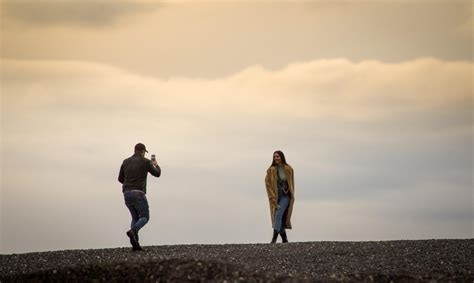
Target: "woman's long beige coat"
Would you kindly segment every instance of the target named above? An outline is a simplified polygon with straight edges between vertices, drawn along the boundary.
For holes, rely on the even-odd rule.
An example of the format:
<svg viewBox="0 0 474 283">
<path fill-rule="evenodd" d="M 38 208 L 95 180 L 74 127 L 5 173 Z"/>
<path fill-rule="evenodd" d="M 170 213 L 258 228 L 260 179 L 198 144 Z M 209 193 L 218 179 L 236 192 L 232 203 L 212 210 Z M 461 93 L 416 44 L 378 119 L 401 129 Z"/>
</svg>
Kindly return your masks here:
<svg viewBox="0 0 474 283">
<path fill-rule="evenodd" d="M 276 166 L 271 166 L 267 171 L 265 179 L 265 184 L 270 206 L 271 219 L 273 229 L 275 224 L 275 214 L 278 207 L 278 194 L 277 181 L 278 177 L 277 168 Z M 294 171 L 291 166 L 286 164 L 284 167 L 287 178 L 289 189 L 289 195 L 290 200 L 288 208 L 283 216 L 283 228 L 288 229 L 292 229 L 291 221 L 291 217 L 294 203 L 295 199 L 294 195 L 295 191 L 294 180 Z"/>
</svg>

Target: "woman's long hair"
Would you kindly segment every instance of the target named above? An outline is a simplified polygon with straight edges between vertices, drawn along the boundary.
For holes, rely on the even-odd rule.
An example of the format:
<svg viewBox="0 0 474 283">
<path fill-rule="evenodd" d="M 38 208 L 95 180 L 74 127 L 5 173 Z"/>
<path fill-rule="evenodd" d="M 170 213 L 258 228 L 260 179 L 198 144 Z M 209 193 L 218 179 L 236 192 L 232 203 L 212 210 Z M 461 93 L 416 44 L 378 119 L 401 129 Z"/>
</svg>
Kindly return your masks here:
<svg viewBox="0 0 474 283">
<path fill-rule="evenodd" d="M 276 164 L 274 158 L 275 153 L 279 154 L 280 158 L 281 158 L 282 164 L 287 165 L 286 159 L 284 153 L 282 151 L 278 150 L 274 152 L 272 156 L 272 162 L 271 166 L 276 166 Z"/>
</svg>

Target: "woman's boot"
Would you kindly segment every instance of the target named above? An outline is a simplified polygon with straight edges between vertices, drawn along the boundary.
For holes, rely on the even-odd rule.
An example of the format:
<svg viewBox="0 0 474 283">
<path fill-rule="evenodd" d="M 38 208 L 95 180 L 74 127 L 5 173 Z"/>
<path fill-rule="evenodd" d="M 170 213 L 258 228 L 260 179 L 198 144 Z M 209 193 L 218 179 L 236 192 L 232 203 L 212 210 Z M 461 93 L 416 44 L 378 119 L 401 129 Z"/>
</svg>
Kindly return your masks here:
<svg viewBox="0 0 474 283">
<path fill-rule="evenodd" d="M 278 236 L 278 232 L 277 230 L 273 230 L 273 235 L 271 243 L 276 243 L 277 238 Z"/>
<path fill-rule="evenodd" d="M 288 240 L 285 229 L 281 229 L 280 233 L 282 240 L 283 243 L 288 243 Z"/>
</svg>

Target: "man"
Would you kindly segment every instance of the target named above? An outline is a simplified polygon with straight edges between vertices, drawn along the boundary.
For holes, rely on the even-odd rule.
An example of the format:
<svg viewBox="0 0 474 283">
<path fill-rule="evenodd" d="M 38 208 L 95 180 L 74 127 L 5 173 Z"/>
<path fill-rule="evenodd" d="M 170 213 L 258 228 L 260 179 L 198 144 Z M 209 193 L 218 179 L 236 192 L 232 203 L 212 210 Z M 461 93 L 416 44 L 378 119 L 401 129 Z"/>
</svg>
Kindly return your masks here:
<svg viewBox="0 0 474 283">
<path fill-rule="evenodd" d="M 125 233 L 129 237 L 134 251 L 143 251 L 139 243 L 138 231 L 149 221 L 149 208 L 146 196 L 146 190 L 147 172 L 151 173 L 153 176 L 158 177 L 161 175 L 161 169 L 158 165 L 156 160 L 152 158 L 152 160 L 145 158 L 145 153 L 148 152 L 144 144 L 140 143 L 135 145 L 134 151 L 134 155 L 124 160 L 121 166 L 119 174 L 118 181 L 123 184 L 123 192 L 126 205 L 130 211 L 132 218 L 131 229 Z"/>
</svg>

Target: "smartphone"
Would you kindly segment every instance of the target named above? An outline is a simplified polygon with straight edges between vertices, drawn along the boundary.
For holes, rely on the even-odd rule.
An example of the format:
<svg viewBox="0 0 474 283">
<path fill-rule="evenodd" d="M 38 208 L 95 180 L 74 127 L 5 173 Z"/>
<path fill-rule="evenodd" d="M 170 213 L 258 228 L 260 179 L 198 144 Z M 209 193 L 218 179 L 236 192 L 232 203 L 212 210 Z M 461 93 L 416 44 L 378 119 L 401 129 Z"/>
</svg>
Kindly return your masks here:
<svg viewBox="0 0 474 283">
<path fill-rule="evenodd" d="M 156 158 L 155 154 L 152 154 L 151 157 L 151 161 L 155 161 L 156 159 Z"/>
</svg>

